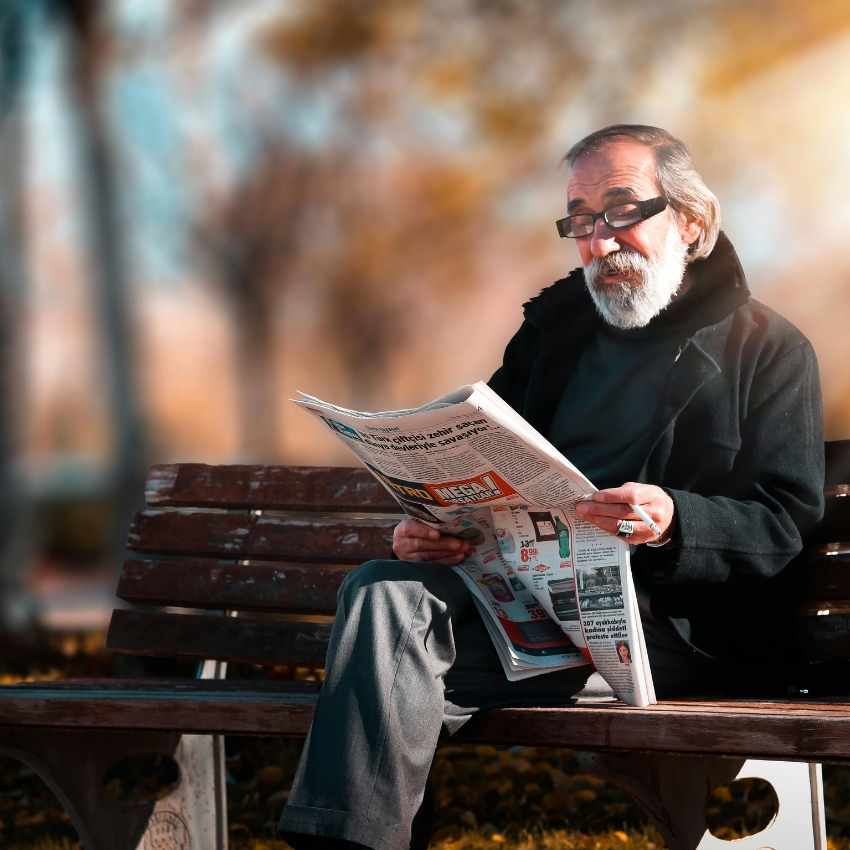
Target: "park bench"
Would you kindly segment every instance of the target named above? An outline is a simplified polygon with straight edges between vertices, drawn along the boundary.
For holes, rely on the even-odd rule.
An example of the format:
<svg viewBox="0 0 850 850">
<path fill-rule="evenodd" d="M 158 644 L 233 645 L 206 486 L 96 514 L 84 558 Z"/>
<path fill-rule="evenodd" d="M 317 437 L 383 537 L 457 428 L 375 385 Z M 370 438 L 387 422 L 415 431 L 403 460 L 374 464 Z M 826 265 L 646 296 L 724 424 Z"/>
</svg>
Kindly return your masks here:
<svg viewBox="0 0 850 850">
<path fill-rule="evenodd" d="M 198 678 L 71 681 L 0 686 L 0 753 L 21 759 L 45 780 L 66 808 L 86 850 L 180 849 L 224 850 L 227 838 L 222 735 L 305 736 L 319 689 L 315 682 L 225 678 L 227 664 L 322 667 L 339 585 L 350 568 L 366 560 L 390 556 L 393 527 L 399 520 L 397 503 L 364 468 L 154 465 L 145 490 L 149 509 L 134 514 L 127 547 L 141 557 L 125 562 L 116 595 L 134 607 L 114 610 L 106 644 L 117 653 L 198 662 Z M 706 832 L 705 803 L 708 793 L 738 776 L 762 775 L 776 787 L 781 811 L 770 829 L 734 847 L 824 849 L 820 762 L 850 763 L 850 701 L 796 694 L 783 701 L 668 700 L 647 708 L 589 702 L 566 708 L 504 708 L 483 713 L 457 734 L 463 742 L 575 748 L 586 771 L 627 789 L 653 818 L 671 850 L 726 846 Z M 801 591 L 800 623 L 821 654 L 850 654 L 850 493 L 850 441 L 826 444 L 828 509 L 811 547 L 811 583 Z M 104 795 L 103 774 L 122 757 L 147 752 L 170 754 L 180 766 L 182 780 L 174 792 L 156 803 L 132 807 L 112 802 Z"/>
</svg>

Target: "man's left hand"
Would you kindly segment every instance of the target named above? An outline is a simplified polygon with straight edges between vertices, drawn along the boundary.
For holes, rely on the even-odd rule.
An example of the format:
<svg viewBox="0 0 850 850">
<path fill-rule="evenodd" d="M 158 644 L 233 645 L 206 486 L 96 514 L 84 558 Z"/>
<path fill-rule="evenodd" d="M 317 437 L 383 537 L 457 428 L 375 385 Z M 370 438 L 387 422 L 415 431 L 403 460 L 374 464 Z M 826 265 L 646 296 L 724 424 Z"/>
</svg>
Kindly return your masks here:
<svg viewBox="0 0 850 850">
<path fill-rule="evenodd" d="M 578 517 L 591 523 L 612 535 L 616 535 L 621 520 L 631 520 L 634 528 L 633 534 L 625 539 L 630 543 L 638 544 L 668 540 L 674 514 L 674 502 L 666 492 L 657 486 L 630 482 L 620 487 L 602 490 L 595 493 L 592 501 L 579 502 L 576 507 Z M 630 507 L 631 503 L 640 506 L 663 532 L 660 537 L 647 526 Z"/>
</svg>

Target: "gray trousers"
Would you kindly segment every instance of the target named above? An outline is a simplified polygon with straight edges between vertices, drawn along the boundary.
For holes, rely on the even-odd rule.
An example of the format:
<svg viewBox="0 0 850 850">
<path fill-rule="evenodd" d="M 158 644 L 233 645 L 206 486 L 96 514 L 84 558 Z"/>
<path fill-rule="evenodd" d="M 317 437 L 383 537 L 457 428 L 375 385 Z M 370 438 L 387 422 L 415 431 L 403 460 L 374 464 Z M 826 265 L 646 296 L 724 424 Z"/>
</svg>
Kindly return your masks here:
<svg viewBox="0 0 850 850">
<path fill-rule="evenodd" d="M 408 850 L 413 820 L 421 804 L 440 733 L 452 734 L 481 709 L 502 706 L 562 706 L 583 688 L 593 669 L 587 666 L 549 673 L 519 682 L 509 682 L 482 621 L 461 579 L 446 566 L 426 563 L 384 560 L 368 562 L 350 573 L 339 591 L 339 604 L 327 655 L 326 676 L 290 795 L 279 824 L 279 831 L 348 840 L 378 850 Z M 672 669 L 682 664 L 671 658 Z"/>
</svg>

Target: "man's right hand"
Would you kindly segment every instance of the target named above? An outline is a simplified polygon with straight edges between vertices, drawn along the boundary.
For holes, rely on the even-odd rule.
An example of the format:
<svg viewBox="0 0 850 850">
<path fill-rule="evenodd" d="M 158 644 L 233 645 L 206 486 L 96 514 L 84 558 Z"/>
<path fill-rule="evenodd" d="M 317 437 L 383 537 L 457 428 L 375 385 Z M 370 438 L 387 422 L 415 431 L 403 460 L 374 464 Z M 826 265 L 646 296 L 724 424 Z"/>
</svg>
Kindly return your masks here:
<svg viewBox="0 0 850 850">
<path fill-rule="evenodd" d="M 451 566 L 459 564 L 466 556 L 470 548 L 469 542 L 444 534 L 422 522 L 410 518 L 404 520 L 395 528 L 393 538 L 393 551 L 400 560 L 434 562 Z"/>
</svg>

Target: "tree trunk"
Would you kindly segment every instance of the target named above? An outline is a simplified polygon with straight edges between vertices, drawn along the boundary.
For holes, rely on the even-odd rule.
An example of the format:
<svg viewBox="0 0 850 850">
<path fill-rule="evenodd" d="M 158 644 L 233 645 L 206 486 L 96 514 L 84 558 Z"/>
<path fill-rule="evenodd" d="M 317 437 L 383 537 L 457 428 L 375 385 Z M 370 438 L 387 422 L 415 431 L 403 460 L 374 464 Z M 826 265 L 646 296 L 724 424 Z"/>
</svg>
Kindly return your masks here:
<svg viewBox="0 0 850 850">
<path fill-rule="evenodd" d="M 280 456 L 279 448 L 281 443 L 276 416 L 274 322 L 269 306 L 260 298 L 251 296 L 252 289 L 243 286 L 244 297 L 235 300 L 235 316 L 237 371 L 240 423 L 240 446 L 245 462 L 274 463 Z"/>
<path fill-rule="evenodd" d="M 23 348 L 25 269 L 26 264 L 23 219 L 24 171 L 24 102 L 22 97 L 26 74 L 26 51 L 29 34 L 25 0 L 8 4 L 0 26 L 0 626 L 9 626 L 13 599 L 20 590 L 31 544 L 28 502 L 22 483 L 15 473 L 15 459 L 21 455 L 22 413 L 25 407 Z"/>
<path fill-rule="evenodd" d="M 79 110 L 78 123 L 83 161 L 90 240 L 90 258 L 99 306 L 107 364 L 114 435 L 114 479 L 115 517 L 112 554 L 117 556 L 124 551 L 124 541 L 132 508 L 141 504 L 146 470 L 142 421 L 137 401 L 133 356 L 133 330 L 129 312 L 129 285 L 124 258 L 117 184 L 102 93 L 103 63 L 98 60 L 105 52 L 98 26 L 98 6 L 95 0 L 65 0 L 64 5 L 72 30 L 72 86 Z M 116 557 L 116 568 L 120 570 L 122 558 Z"/>
</svg>

